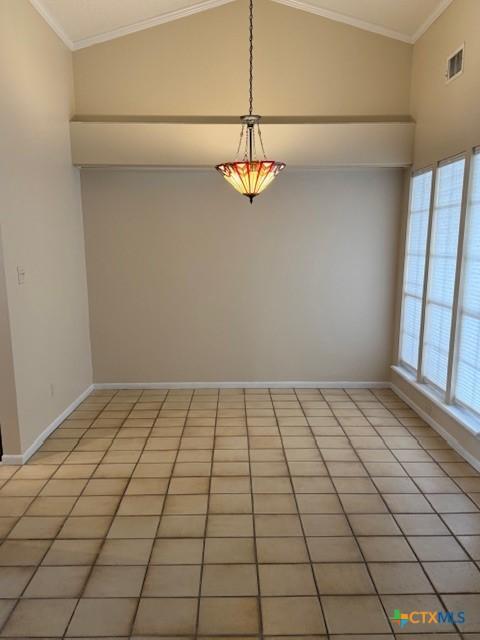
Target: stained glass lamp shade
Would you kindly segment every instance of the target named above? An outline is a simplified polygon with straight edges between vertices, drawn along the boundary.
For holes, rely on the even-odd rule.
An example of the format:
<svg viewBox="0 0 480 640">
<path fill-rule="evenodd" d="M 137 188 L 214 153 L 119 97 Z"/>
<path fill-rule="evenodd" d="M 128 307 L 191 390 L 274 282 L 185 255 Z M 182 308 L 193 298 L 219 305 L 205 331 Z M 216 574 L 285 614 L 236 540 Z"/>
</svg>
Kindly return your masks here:
<svg viewBox="0 0 480 640">
<path fill-rule="evenodd" d="M 269 160 L 255 161 L 248 161 L 243 161 L 220 164 L 216 168 L 233 187 L 239 192 L 249 198 L 252 203 L 254 198 L 268 187 L 279 173 L 285 167 L 284 163 Z"/>
<path fill-rule="evenodd" d="M 256 132 L 259 138 L 264 157 L 263 144 L 259 124 L 260 116 L 250 115 L 241 118 L 243 124 L 237 156 L 242 144 L 246 127 L 244 158 L 240 160 L 220 164 L 215 167 L 233 187 L 240 193 L 248 197 L 250 202 L 270 185 L 278 174 L 285 168 L 285 163 L 269 160 L 265 157 L 260 160 L 255 158 L 256 153 L 255 148 Z"/>
<path fill-rule="evenodd" d="M 234 161 L 218 164 L 215 168 L 238 192 L 248 197 L 251 204 L 255 197 L 265 190 L 285 167 L 285 163 L 267 159 L 264 148 L 259 124 L 261 117 L 253 114 L 253 0 L 250 0 L 250 17 L 249 40 L 250 47 L 249 58 L 250 67 L 249 80 L 249 114 L 241 117 L 242 126 L 237 153 L 237 157 Z M 256 152 L 256 139 L 260 141 L 263 158 L 259 159 Z M 238 157 L 241 150 L 243 140 L 244 144 L 243 157 Z"/>
</svg>

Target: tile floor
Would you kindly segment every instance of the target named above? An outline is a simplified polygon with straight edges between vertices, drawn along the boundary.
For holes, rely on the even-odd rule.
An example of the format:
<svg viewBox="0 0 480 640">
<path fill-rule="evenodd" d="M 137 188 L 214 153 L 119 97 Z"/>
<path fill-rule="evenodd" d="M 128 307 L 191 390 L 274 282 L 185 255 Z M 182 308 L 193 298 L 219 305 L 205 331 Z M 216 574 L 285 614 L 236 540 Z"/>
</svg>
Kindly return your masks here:
<svg viewBox="0 0 480 640">
<path fill-rule="evenodd" d="M 448 445 L 389 390 L 274 389 L 270 390 L 127 390 L 94 392 L 46 441 L 37 454 L 23 467 L 0 466 L 0 634 L 2 638 L 71 638 L 212 637 L 342 639 L 480 639 L 480 474 L 460 458 Z M 404 612 L 443 609 L 466 611 L 464 625 L 407 624 L 403 629 L 391 619 L 396 608 Z"/>
</svg>

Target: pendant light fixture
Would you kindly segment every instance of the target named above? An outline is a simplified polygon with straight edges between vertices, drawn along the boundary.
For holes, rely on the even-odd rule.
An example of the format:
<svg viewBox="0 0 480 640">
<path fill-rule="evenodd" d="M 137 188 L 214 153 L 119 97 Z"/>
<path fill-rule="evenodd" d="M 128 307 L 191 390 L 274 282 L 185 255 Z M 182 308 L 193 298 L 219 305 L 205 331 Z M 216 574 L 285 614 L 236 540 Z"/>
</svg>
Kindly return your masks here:
<svg viewBox="0 0 480 640">
<path fill-rule="evenodd" d="M 253 0 L 249 0 L 249 113 L 240 118 L 242 124 L 236 160 L 220 164 L 215 167 L 232 186 L 239 192 L 248 197 L 251 204 L 256 196 L 267 188 L 285 167 L 285 163 L 267 159 L 263 145 L 260 127 L 261 116 L 253 114 Z M 258 160 L 256 146 L 257 137 L 260 144 L 263 158 Z M 243 157 L 239 158 L 243 147 Z"/>
</svg>

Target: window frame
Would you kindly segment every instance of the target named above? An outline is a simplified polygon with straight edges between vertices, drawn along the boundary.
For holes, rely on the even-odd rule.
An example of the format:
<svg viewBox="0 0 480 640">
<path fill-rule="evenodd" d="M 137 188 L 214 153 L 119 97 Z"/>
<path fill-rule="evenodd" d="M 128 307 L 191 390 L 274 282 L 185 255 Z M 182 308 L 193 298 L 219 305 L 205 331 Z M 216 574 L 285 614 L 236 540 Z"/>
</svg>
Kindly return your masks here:
<svg viewBox="0 0 480 640">
<path fill-rule="evenodd" d="M 430 238 L 431 232 L 432 208 L 434 200 L 434 196 L 436 179 L 436 166 L 433 164 L 411 172 L 409 182 L 409 188 L 407 218 L 403 243 L 403 268 L 400 311 L 400 322 L 399 326 L 397 362 L 411 373 L 418 378 L 419 367 L 421 360 L 423 337 L 424 315 L 425 307 L 424 303 L 428 270 Z M 412 367 L 411 365 L 402 359 L 402 353 L 403 323 L 404 319 L 403 310 L 404 301 L 406 296 L 406 286 L 407 242 L 409 237 L 411 218 L 411 212 L 413 188 L 413 178 L 430 172 L 432 173 L 429 203 L 429 209 L 427 225 L 427 234 L 425 246 L 425 258 L 421 307 L 420 329 L 419 336 L 419 348 L 417 360 L 417 368 Z"/>
<path fill-rule="evenodd" d="M 427 245 L 428 261 L 429 267 L 433 246 L 433 230 L 437 197 L 438 180 L 437 175 L 439 169 L 464 159 L 464 170 L 462 184 L 462 190 L 459 219 L 459 227 L 456 251 L 454 288 L 452 300 L 449 337 L 448 358 L 445 390 L 440 387 L 426 377 L 424 367 L 425 333 L 429 292 L 431 284 L 429 268 L 426 273 L 422 311 L 422 341 L 419 348 L 419 364 L 417 380 L 426 385 L 444 399 L 447 404 L 452 404 L 448 400 L 450 396 L 451 388 L 452 348 L 452 342 L 455 338 L 454 329 L 457 323 L 456 319 L 458 308 L 458 286 L 459 264 L 459 253 L 463 253 L 463 248 L 465 212 L 465 189 L 468 185 L 467 176 L 467 169 L 469 165 L 469 154 L 460 153 L 442 160 L 435 165 L 435 187 L 433 191 L 433 202 L 431 207 L 429 224 L 430 234 Z"/>
<path fill-rule="evenodd" d="M 465 189 L 465 182 L 462 197 L 462 204 L 463 226 L 460 230 L 463 234 L 461 249 L 461 256 L 457 256 L 457 273 L 458 285 L 456 305 L 456 320 L 454 329 L 455 334 L 451 336 L 452 340 L 451 349 L 451 357 L 452 363 L 451 367 L 450 388 L 447 387 L 447 403 L 460 407 L 475 419 L 480 420 L 480 413 L 473 409 L 456 398 L 456 378 L 459 361 L 460 328 L 461 322 L 461 302 L 463 298 L 464 285 L 465 281 L 465 249 L 467 241 L 467 231 L 472 193 L 474 161 L 475 156 L 480 156 L 480 145 L 472 149 L 467 161 L 465 169 L 466 174 L 468 168 L 467 185 Z"/>
</svg>

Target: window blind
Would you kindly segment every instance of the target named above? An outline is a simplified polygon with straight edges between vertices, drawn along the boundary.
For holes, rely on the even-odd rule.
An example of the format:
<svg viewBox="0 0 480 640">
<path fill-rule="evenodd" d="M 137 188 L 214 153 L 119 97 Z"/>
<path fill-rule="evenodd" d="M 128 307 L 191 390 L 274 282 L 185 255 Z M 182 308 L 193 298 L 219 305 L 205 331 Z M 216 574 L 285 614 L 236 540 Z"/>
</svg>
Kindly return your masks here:
<svg viewBox="0 0 480 640">
<path fill-rule="evenodd" d="M 400 359 L 416 370 L 418 361 L 424 278 L 430 202 L 432 183 L 432 170 L 413 176 L 412 181 L 407 231 L 403 289 L 401 330 L 400 343 Z"/>
<path fill-rule="evenodd" d="M 461 158 L 440 166 L 437 172 L 432 232 L 430 247 L 429 278 L 427 295 L 423 352 L 423 375 L 426 380 L 442 390 L 446 390 L 454 289 L 462 197 L 465 160 Z"/>
<path fill-rule="evenodd" d="M 472 174 L 466 224 L 464 253 L 462 293 L 459 308 L 459 318 L 458 357 L 455 381 L 455 399 L 469 408 L 480 414 L 480 153 L 475 153 L 472 159 Z"/>
</svg>

